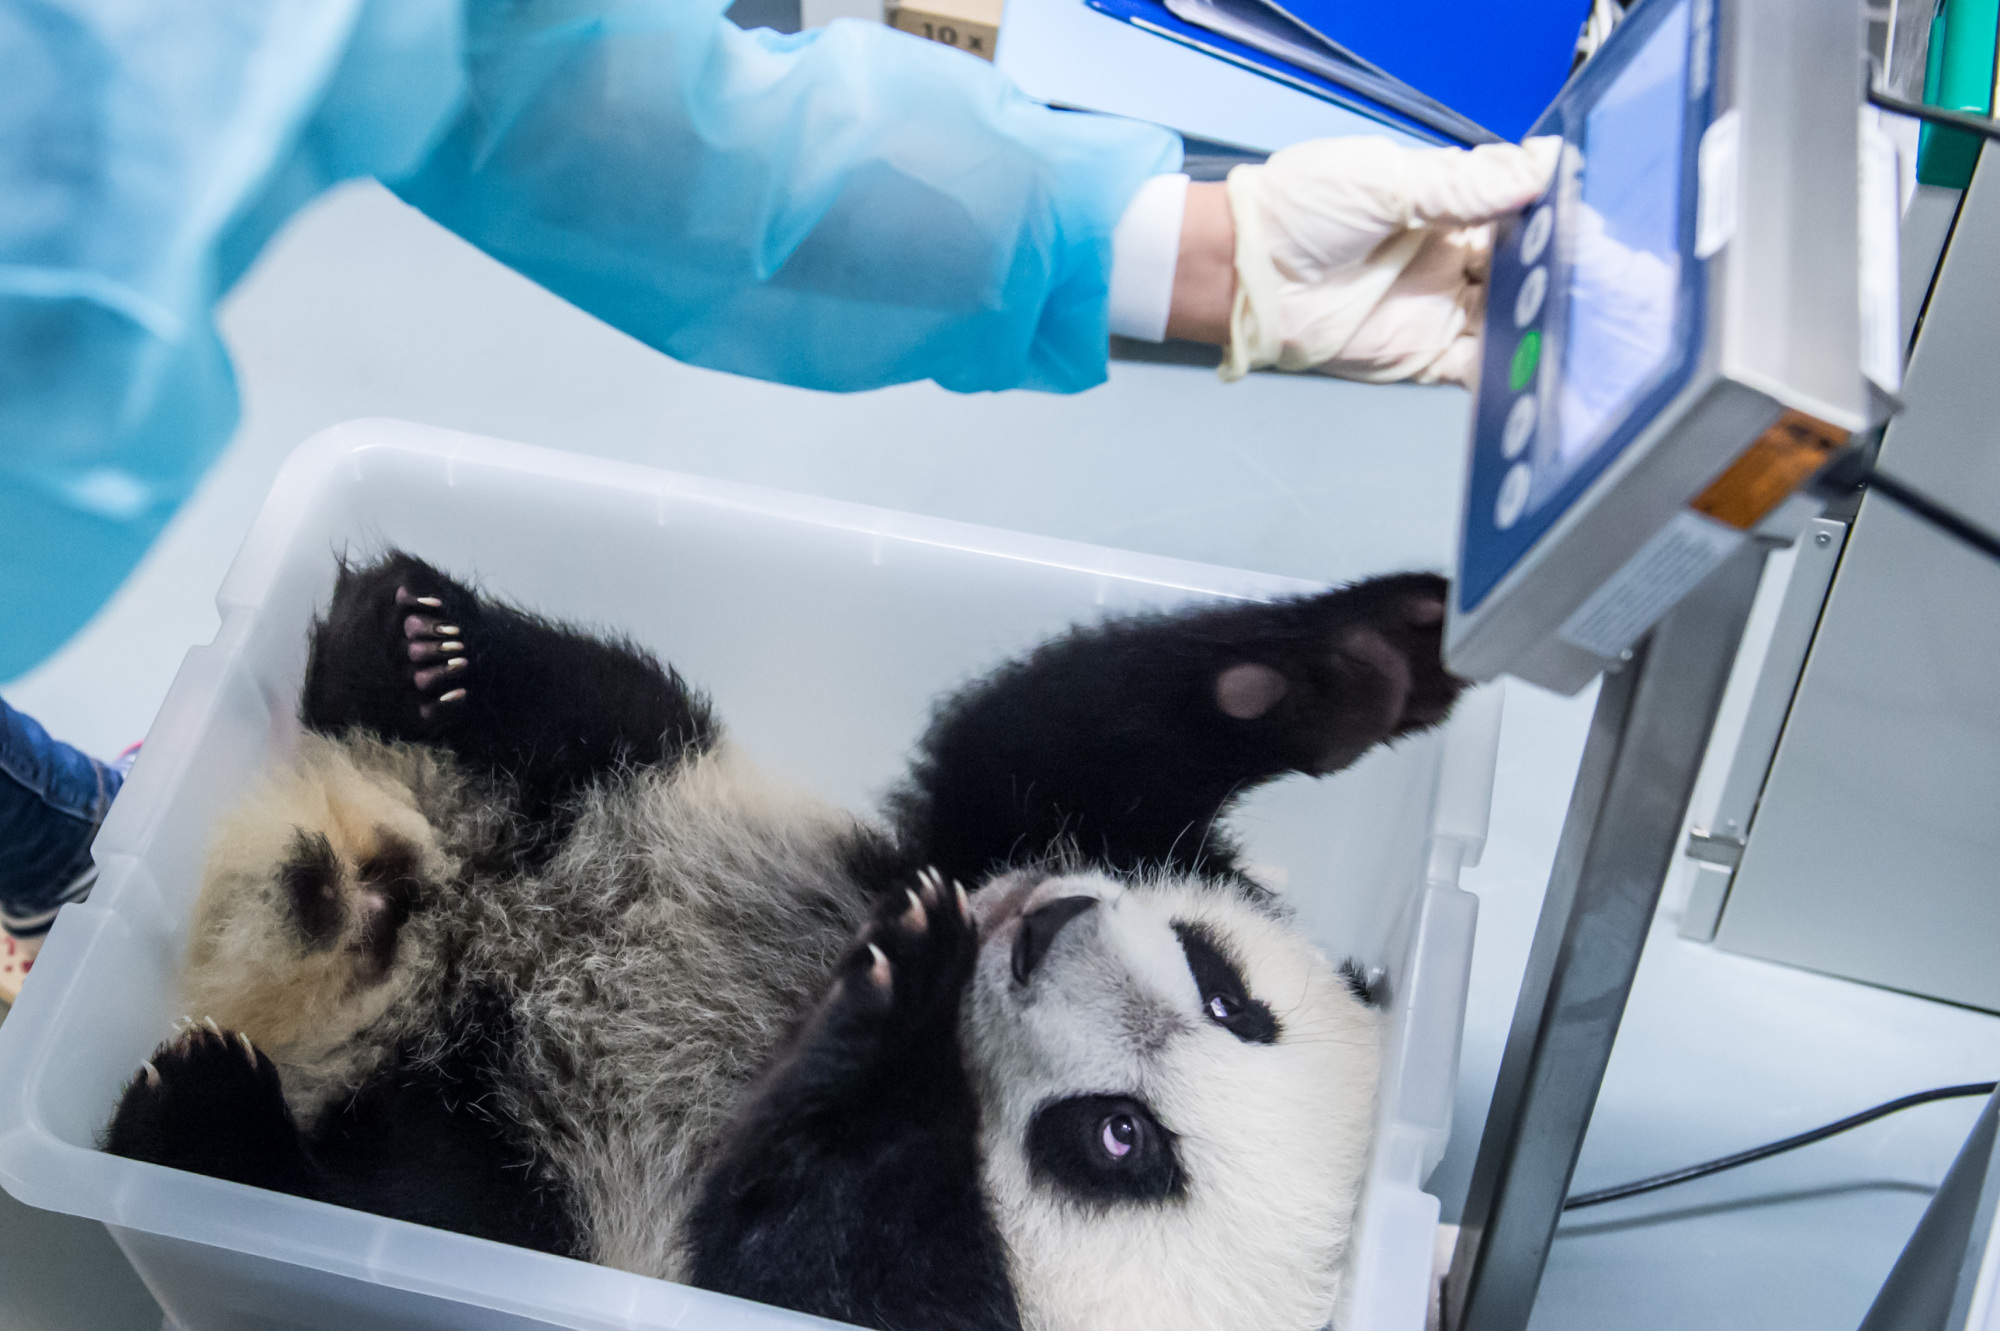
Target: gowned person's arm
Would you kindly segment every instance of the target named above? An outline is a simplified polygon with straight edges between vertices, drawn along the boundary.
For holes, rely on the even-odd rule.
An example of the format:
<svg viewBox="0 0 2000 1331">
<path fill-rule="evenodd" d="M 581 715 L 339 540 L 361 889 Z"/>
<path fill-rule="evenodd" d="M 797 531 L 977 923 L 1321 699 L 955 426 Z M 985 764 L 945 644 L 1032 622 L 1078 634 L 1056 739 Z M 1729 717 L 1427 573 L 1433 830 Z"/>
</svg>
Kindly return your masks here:
<svg viewBox="0 0 2000 1331">
<path fill-rule="evenodd" d="M 854 390 L 927 377 L 959 391 L 1021 387 L 1076 391 L 1105 376 L 1112 231 L 1141 183 L 1180 164 L 1176 136 L 1136 122 L 1055 111 L 1030 101 L 984 61 L 874 24 L 842 22 L 799 36 L 740 31 L 721 16 L 721 0 L 534 1 L 469 7 L 467 107 L 421 168 L 392 186 L 407 200 L 507 264 L 629 334 L 681 360 L 816 389 Z"/>
</svg>

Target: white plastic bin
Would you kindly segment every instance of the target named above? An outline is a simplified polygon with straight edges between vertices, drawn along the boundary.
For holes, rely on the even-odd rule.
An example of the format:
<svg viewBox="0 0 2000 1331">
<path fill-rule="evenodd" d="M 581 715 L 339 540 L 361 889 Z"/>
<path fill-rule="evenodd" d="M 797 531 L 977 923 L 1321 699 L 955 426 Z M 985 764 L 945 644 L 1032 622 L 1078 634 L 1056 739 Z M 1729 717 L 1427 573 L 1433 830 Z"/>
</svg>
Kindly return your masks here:
<svg viewBox="0 0 2000 1331">
<path fill-rule="evenodd" d="M 213 643 L 190 651 L 96 847 L 102 879 L 89 903 L 66 908 L 0 1038 L 0 1184 L 25 1203 L 104 1221 L 175 1324 L 190 1331 L 278 1328 L 769 1328 L 826 1325 L 814 1319 L 622 1272 L 107 1156 L 93 1146 L 125 1081 L 178 1017 L 173 981 L 210 823 L 294 737 L 307 623 L 331 592 L 336 551 L 399 545 L 517 601 L 564 618 L 628 631 L 713 694 L 725 721 L 758 759 L 850 807 L 868 808 L 898 775 L 935 697 L 1072 622 L 1122 610 L 1309 590 L 1304 583 L 727 484 L 395 422 L 363 420 L 321 433 L 289 460 L 217 597 L 222 625 Z M 1257 796 L 1238 819 L 1253 860 L 1282 886 L 1329 951 L 1384 970 L 1391 1016 L 1374 1154 L 1356 1249 L 1350 1331 L 1419 1331 L 1423 1324 L 1438 1203 L 1419 1189 L 1448 1133 L 1476 904 L 1455 882 L 1483 844 L 1498 725 L 1498 693 L 1469 695 L 1447 733 L 1405 742 L 1328 781 L 1288 780 Z"/>
</svg>

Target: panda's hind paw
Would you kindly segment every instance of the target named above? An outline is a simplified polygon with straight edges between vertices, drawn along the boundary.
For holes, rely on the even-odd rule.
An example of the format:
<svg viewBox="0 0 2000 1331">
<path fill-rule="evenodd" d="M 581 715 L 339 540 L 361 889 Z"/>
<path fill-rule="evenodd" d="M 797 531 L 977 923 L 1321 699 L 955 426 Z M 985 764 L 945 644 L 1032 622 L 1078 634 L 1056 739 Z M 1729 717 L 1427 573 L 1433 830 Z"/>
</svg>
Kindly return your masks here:
<svg viewBox="0 0 2000 1331">
<path fill-rule="evenodd" d="M 283 1092 L 277 1067 L 242 1032 L 225 1031 L 211 1020 L 182 1019 L 175 1034 L 141 1064 L 123 1096 L 107 1132 L 105 1150 L 119 1156 L 303 1195 L 309 1187 L 306 1157 Z"/>
<path fill-rule="evenodd" d="M 426 562 L 398 550 L 370 564 L 343 564 L 327 615 L 314 629 L 303 702 L 304 719 L 316 730 L 335 732 L 358 725 L 398 739 L 432 739 L 466 715 L 465 700 L 477 690 L 478 636 L 483 614 L 475 595 Z"/>
</svg>

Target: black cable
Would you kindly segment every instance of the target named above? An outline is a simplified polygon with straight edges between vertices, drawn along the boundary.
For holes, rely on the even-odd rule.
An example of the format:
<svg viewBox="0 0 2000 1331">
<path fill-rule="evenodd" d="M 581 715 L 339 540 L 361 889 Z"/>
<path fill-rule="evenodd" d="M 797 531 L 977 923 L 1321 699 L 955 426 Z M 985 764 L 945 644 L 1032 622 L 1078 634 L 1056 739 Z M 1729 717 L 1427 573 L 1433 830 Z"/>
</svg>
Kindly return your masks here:
<svg viewBox="0 0 2000 1331">
<path fill-rule="evenodd" d="M 1809 1145 L 1907 1108 L 1940 1100 L 1991 1095 L 1997 1084 L 1989 1082 L 1937 1088 L 1908 1095 L 1803 1133 L 1728 1156 L 1616 1186 L 1570 1196 L 1562 1205 L 1565 1212 L 1641 1194 L 1720 1172 Z"/>
<path fill-rule="evenodd" d="M 1915 102 L 1871 89 L 1866 100 L 1879 108 L 1892 113 L 1914 117 L 1942 126 L 1960 129 L 1989 138 L 2000 138 L 2000 122 L 1988 117 Z"/>
<path fill-rule="evenodd" d="M 1863 482 L 1872 490 L 1919 518 L 1992 558 L 2000 561 L 2000 537 L 1951 510 L 1891 475 L 1872 467 Z"/>
<path fill-rule="evenodd" d="M 1876 466 L 1880 436 L 1879 428 L 1871 437 L 1844 451 L 1811 483 L 1811 491 L 1827 501 L 1851 496 L 1865 487 L 1878 491 L 1882 497 L 1924 522 L 1992 559 L 2000 560 L 2000 536 Z"/>
</svg>

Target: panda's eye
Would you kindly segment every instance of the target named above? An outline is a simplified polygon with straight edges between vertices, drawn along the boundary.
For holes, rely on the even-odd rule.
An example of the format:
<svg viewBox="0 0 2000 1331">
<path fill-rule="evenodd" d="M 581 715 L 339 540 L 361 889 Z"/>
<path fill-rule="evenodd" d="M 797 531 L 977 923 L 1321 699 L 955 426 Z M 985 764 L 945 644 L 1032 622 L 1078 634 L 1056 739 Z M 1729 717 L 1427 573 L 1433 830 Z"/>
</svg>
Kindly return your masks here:
<svg viewBox="0 0 2000 1331">
<path fill-rule="evenodd" d="M 1132 1154 L 1139 1140 L 1140 1130 L 1137 1121 L 1127 1114 L 1115 1114 L 1104 1119 L 1100 1127 L 1099 1140 L 1105 1154 L 1114 1160 L 1122 1160 Z"/>
<path fill-rule="evenodd" d="M 1185 1181 L 1177 1156 L 1176 1136 L 1161 1124 L 1144 1101 L 1130 1095 L 1088 1094 L 1047 1102 L 1034 1112 L 1023 1144 L 1032 1180 L 1073 1200 L 1099 1206 L 1171 1200 L 1184 1196 Z"/>
<path fill-rule="evenodd" d="M 1173 926 L 1201 997 L 1203 1013 L 1213 1022 L 1245 1043 L 1276 1044 L 1281 1029 L 1269 1006 L 1250 996 L 1239 968 L 1224 951 L 1209 928 L 1201 923 L 1176 922 Z"/>
</svg>

